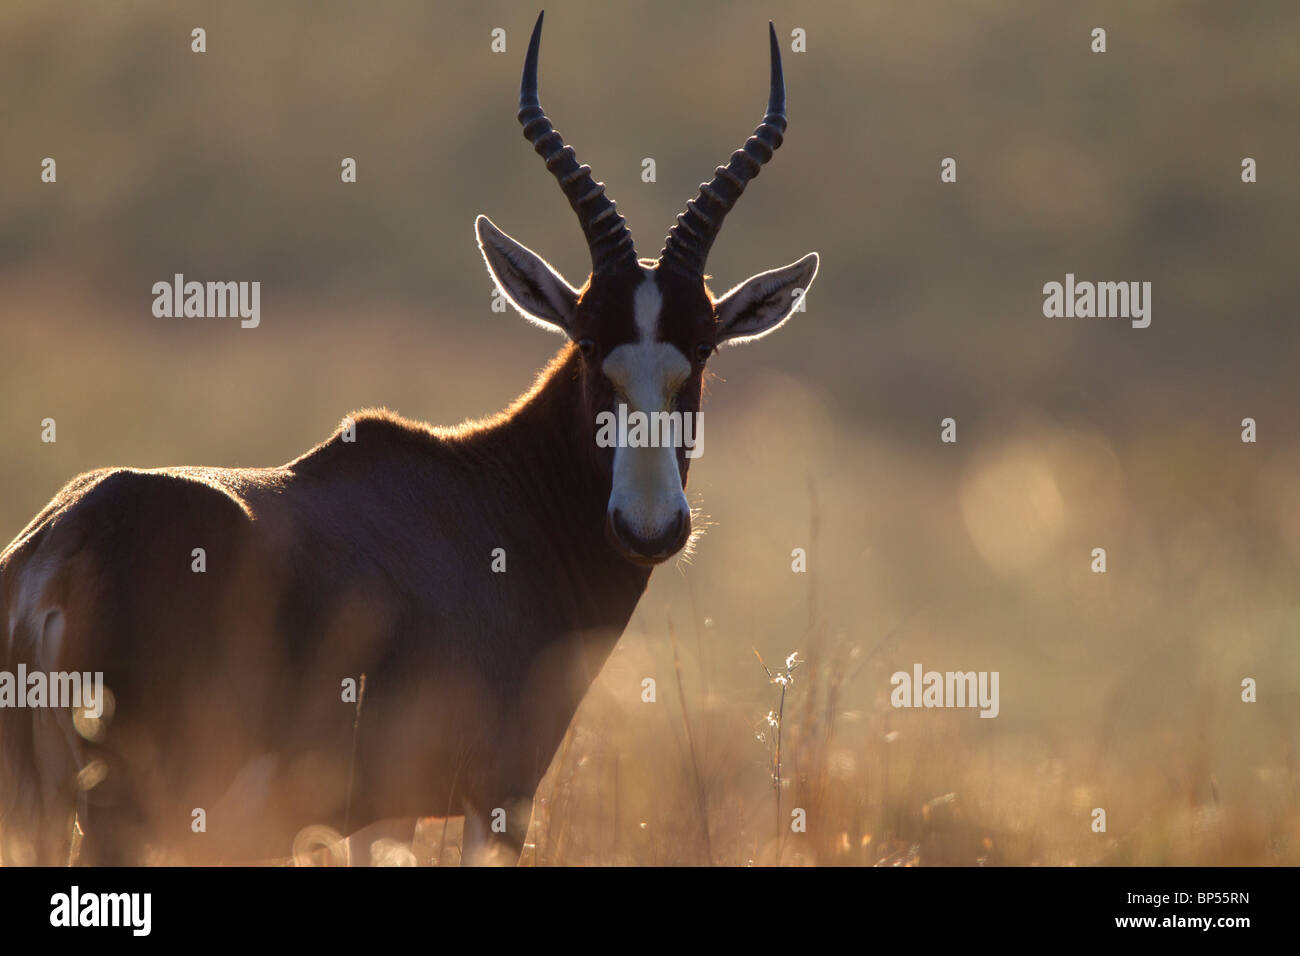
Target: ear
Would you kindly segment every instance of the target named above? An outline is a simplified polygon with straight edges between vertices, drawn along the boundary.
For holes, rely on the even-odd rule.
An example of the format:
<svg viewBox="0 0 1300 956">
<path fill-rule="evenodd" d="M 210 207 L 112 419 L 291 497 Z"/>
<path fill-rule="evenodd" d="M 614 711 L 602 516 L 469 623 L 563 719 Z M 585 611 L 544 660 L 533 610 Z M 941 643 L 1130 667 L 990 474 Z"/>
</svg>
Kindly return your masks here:
<svg viewBox="0 0 1300 956">
<path fill-rule="evenodd" d="M 779 327 L 802 301 L 818 270 L 819 256 L 813 252 L 792 264 L 753 276 L 729 291 L 714 303 L 718 318 L 719 342 L 743 342 L 758 339 Z"/>
<path fill-rule="evenodd" d="M 513 307 L 527 318 L 550 329 L 570 334 L 573 328 L 578 294 L 544 259 L 496 227 L 486 216 L 479 215 L 474 223 L 480 249 L 489 271 L 498 287 Z"/>
</svg>

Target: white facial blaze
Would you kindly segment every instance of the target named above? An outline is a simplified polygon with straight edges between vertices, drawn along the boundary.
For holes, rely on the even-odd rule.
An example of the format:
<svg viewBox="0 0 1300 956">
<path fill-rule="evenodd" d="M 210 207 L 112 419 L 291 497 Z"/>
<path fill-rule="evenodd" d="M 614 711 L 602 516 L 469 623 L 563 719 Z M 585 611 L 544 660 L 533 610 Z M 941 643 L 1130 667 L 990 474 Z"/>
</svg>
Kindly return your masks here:
<svg viewBox="0 0 1300 956">
<path fill-rule="evenodd" d="M 635 293 L 634 314 L 639 340 L 613 349 L 601 367 L 616 389 L 616 403 L 625 403 L 629 414 L 638 411 L 649 415 L 671 411 L 676 394 L 691 374 L 691 364 L 673 344 L 655 341 L 663 302 L 653 274 L 647 275 Z M 610 512 L 617 510 L 626 526 L 641 539 L 652 540 L 667 532 L 688 508 L 682 488 L 675 447 L 624 447 L 615 447 Z"/>
</svg>

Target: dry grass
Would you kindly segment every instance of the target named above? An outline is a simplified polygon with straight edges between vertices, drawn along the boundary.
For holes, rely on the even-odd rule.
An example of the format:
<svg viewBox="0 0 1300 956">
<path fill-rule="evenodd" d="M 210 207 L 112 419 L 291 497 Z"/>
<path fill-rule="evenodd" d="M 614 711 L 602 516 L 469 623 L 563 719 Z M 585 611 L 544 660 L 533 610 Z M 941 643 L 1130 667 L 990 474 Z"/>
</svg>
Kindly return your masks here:
<svg viewBox="0 0 1300 956">
<path fill-rule="evenodd" d="M 1296 695 L 1292 690 L 1266 706 L 1237 703 L 1233 670 L 1211 670 L 1191 686 L 1182 682 L 1195 668 L 1184 657 L 1197 643 L 1177 640 L 1152 657 L 1137 651 L 1135 672 L 1125 676 L 1105 666 L 1053 675 L 1045 688 L 1003 684 L 1003 713 L 989 722 L 968 711 L 899 711 L 887 705 L 887 661 L 938 661 L 940 650 L 958 653 L 960 667 L 974 667 L 961 652 L 962 633 L 936 634 L 934 612 L 913 613 L 878 640 L 853 639 L 836 619 L 834 594 L 828 619 L 816 612 L 817 574 L 808 574 L 809 616 L 800 636 L 800 675 L 763 668 L 768 694 L 716 693 L 702 678 L 730 659 L 726 686 L 742 685 L 749 671 L 736 644 L 698 645 L 694 669 L 683 665 L 671 620 L 664 633 L 631 633 L 582 709 L 540 792 L 538 827 L 564 838 L 539 845 L 536 862 L 547 864 L 899 865 L 1292 864 L 1300 861 L 1300 782 L 1295 761 Z M 668 651 L 679 688 L 697 686 L 694 697 L 654 706 L 628 702 L 632 674 L 668 668 Z M 1023 647 L 997 651 L 1003 674 L 1039 681 Z M 1091 832 L 1091 810 L 1107 809 L 1107 833 Z M 792 832 L 789 813 L 795 807 L 806 812 L 807 832 Z M 608 815 L 610 792 L 636 795 Z M 695 620 L 702 633 L 719 630 L 715 619 Z M 775 709 L 768 709 L 772 684 L 780 688 Z"/>
</svg>

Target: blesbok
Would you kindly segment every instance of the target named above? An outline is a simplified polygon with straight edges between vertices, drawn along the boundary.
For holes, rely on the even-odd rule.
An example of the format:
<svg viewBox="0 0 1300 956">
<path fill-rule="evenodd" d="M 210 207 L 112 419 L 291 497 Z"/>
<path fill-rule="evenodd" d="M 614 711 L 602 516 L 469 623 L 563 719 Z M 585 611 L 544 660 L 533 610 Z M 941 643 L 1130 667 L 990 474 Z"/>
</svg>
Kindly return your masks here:
<svg viewBox="0 0 1300 956">
<path fill-rule="evenodd" d="M 574 289 L 543 259 L 479 216 L 478 243 L 495 284 L 521 314 L 569 339 L 526 394 L 494 419 L 439 429 L 379 411 L 359 412 L 327 441 L 280 468 L 103 469 L 75 477 L 0 555 L 0 620 L 4 623 L 3 670 L 102 672 L 114 707 L 98 721 L 70 709 L 0 709 L 0 847 L 7 862 L 67 862 L 75 834 L 80 862 L 211 861 L 287 855 L 295 835 L 313 823 L 345 833 L 384 819 L 466 815 L 465 860 L 478 861 L 502 850 L 519 858 L 535 791 L 586 691 L 627 624 L 655 566 L 681 550 L 691 533 L 685 447 L 608 447 L 597 439 L 597 416 L 622 404 L 630 411 L 699 413 L 704 366 L 719 344 L 758 338 L 785 322 L 816 275 L 817 255 L 754 276 L 718 298 L 705 285 L 704 263 L 726 214 L 782 141 L 787 119 L 780 53 L 772 27 L 770 97 L 763 123 L 679 216 L 657 261 L 638 259 L 622 216 L 545 116 L 538 99 L 539 15 L 525 59 L 518 119 L 577 214 L 592 257 L 591 278 Z M 341 687 L 366 675 L 361 703 L 346 702 Z"/>
</svg>

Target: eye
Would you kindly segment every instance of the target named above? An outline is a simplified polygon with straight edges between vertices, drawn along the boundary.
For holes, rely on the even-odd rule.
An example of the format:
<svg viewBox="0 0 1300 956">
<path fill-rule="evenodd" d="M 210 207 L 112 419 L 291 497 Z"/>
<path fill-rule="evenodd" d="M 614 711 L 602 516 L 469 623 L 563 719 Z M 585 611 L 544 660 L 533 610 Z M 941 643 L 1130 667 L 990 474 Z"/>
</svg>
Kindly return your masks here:
<svg viewBox="0 0 1300 956">
<path fill-rule="evenodd" d="M 695 350 L 696 360 L 702 364 L 706 363 L 716 349 L 716 345 L 712 343 L 704 342 L 697 345 Z"/>
<path fill-rule="evenodd" d="M 577 345 L 582 356 L 589 360 L 595 353 L 596 348 L 595 343 L 591 338 L 585 337 L 578 340 Z"/>
</svg>

